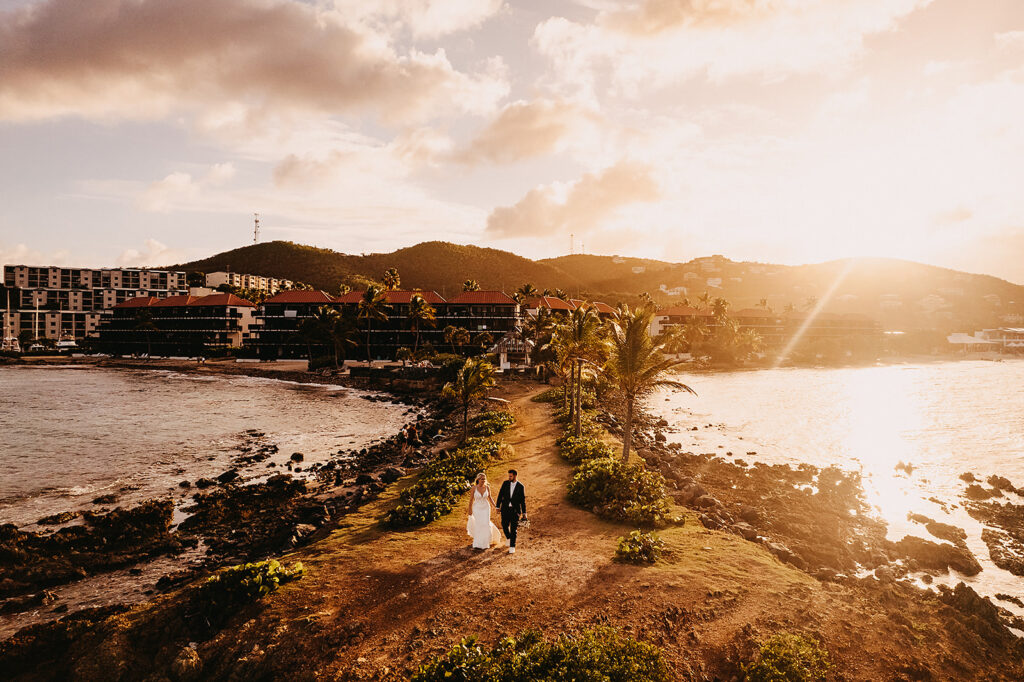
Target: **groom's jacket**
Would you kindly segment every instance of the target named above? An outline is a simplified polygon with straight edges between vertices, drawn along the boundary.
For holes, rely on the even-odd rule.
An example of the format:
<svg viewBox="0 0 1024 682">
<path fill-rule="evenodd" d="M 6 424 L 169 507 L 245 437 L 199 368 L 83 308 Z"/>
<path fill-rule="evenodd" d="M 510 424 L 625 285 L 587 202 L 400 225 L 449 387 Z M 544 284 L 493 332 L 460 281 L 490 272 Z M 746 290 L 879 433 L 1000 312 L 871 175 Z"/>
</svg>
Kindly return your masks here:
<svg viewBox="0 0 1024 682">
<path fill-rule="evenodd" d="M 519 515 L 526 513 L 526 507 L 524 487 L 522 483 L 517 481 L 514 491 L 510 495 L 509 491 L 510 487 L 510 481 L 504 481 L 501 487 L 496 501 L 496 505 L 502 513 L 509 512 Z"/>
</svg>

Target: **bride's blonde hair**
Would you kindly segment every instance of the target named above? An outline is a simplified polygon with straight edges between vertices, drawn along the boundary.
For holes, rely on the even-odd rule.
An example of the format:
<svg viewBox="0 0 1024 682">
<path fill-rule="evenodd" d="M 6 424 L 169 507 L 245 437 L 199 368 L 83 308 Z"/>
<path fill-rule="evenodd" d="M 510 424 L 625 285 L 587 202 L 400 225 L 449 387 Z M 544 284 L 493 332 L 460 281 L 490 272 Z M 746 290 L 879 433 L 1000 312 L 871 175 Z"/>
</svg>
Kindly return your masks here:
<svg viewBox="0 0 1024 682">
<path fill-rule="evenodd" d="M 474 483 L 477 484 L 479 483 L 482 478 L 486 483 L 486 476 L 484 472 L 479 472 L 475 478 Z"/>
</svg>

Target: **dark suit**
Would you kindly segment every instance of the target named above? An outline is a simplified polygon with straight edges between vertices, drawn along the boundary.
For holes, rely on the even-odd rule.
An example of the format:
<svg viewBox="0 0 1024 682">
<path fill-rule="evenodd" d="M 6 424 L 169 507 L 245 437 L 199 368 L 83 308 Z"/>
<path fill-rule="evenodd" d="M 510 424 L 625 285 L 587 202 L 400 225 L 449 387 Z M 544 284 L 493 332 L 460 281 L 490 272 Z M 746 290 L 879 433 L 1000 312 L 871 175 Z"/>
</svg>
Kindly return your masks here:
<svg viewBox="0 0 1024 682">
<path fill-rule="evenodd" d="M 521 482 L 517 481 L 513 492 L 510 494 L 511 481 L 505 481 L 501 487 L 496 502 L 496 507 L 500 510 L 502 527 L 504 534 L 509 541 L 510 547 L 516 547 L 517 529 L 521 515 L 526 514 L 526 507 L 524 487 Z"/>
</svg>

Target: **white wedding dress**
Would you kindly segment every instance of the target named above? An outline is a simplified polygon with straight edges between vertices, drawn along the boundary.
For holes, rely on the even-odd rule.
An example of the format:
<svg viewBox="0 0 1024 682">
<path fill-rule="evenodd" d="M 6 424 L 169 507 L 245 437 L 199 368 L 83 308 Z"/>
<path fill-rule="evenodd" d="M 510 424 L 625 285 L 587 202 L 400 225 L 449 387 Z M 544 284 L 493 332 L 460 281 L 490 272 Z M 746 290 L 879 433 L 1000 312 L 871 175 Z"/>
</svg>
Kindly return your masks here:
<svg viewBox="0 0 1024 682">
<path fill-rule="evenodd" d="M 467 534 L 473 538 L 473 548 L 488 549 L 492 544 L 501 544 L 501 532 L 490 520 L 492 505 L 487 492 L 481 494 L 475 485 L 472 490 L 473 499 L 472 512 L 467 521 Z"/>
</svg>

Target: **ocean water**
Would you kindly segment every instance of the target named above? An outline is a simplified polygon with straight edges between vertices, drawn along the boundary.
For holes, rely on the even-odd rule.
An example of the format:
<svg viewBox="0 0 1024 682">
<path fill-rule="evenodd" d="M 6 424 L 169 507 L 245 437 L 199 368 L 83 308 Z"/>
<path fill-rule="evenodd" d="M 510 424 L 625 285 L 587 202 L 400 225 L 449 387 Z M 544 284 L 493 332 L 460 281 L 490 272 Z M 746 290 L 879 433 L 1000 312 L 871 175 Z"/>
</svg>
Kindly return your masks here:
<svg viewBox="0 0 1024 682">
<path fill-rule="evenodd" d="M 748 462 L 785 463 L 807 462 L 819 466 L 835 465 L 862 473 L 867 500 L 887 523 L 890 540 L 913 534 L 936 542 L 921 525 L 908 521 L 907 514 L 913 511 L 967 530 L 968 545 L 984 568 L 981 574 L 972 578 L 952 575 L 949 583 L 963 579 L 984 594 L 1004 592 L 1024 597 L 1024 580 L 994 566 L 981 539 L 981 525 L 969 517 L 963 508 L 965 484 L 959 474 L 970 471 L 983 480 L 993 473 L 1007 477 L 1018 487 L 1024 487 L 1024 359 L 1000 362 L 972 361 L 834 369 L 796 368 L 678 375 L 678 379 L 697 390 L 697 397 L 675 390 L 660 391 L 649 400 L 650 412 L 666 418 L 672 426 L 667 440 L 681 443 L 683 451 L 712 453 Z M 996 501 L 1024 504 L 1024 499 L 1010 494 Z M 912 466 L 911 474 L 895 467 L 902 462 Z"/>
<path fill-rule="evenodd" d="M 183 374 L 174 372 L 78 367 L 2 367 L 0 375 L 0 522 L 29 527 L 40 517 L 60 511 L 95 508 L 91 500 L 103 494 L 118 494 L 116 506 L 167 495 L 180 496 L 179 481 L 216 476 L 231 467 L 231 457 L 238 454 L 250 429 L 265 433 L 265 442 L 279 446 L 279 452 L 268 461 L 256 464 L 243 477 L 280 470 L 294 451 L 304 453 L 303 467 L 328 459 L 341 450 L 362 447 L 396 432 L 413 415 L 407 406 L 363 400 L 364 392 L 337 386 L 305 384 L 250 377 Z M 270 460 L 279 464 L 275 470 L 265 467 Z"/>
</svg>

